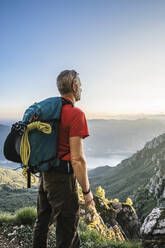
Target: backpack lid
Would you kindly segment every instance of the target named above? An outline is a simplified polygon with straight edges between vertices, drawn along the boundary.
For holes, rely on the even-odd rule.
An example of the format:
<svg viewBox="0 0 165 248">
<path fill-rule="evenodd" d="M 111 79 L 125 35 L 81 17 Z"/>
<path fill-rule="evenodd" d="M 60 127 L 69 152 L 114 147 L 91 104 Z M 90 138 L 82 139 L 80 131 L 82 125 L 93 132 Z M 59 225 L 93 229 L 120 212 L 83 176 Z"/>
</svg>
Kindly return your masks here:
<svg viewBox="0 0 165 248">
<path fill-rule="evenodd" d="M 61 97 L 49 97 L 51 98 L 44 99 L 44 100 L 37 103 L 35 103 L 28 108 L 25 112 L 22 121 L 25 123 L 31 123 L 31 122 L 36 120 L 39 121 L 43 121 L 41 122 L 57 119 L 55 120 L 60 120 L 61 110 L 62 106 L 62 102 Z"/>
</svg>

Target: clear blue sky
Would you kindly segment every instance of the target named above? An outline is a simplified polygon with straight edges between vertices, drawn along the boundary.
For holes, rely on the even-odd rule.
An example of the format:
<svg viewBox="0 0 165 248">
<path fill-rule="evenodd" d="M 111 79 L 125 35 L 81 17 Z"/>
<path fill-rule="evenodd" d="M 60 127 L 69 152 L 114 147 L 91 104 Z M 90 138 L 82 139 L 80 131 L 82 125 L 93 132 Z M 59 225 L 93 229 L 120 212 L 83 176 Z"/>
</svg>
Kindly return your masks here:
<svg viewBox="0 0 165 248">
<path fill-rule="evenodd" d="M 56 77 L 61 70 L 68 69 L 76 69 L 80 74 L 83 90 L 82 101 L 76 105 L 80 107 L 85 111 L 87 116 L 102 114 L 145 113 L 157 113 L 164 112 L 165 72 L 165 0 L 58 0 L 0 0 L 0 85 L 1 89 L 0 102 L 0 119 L 9 118 L 21 118 L 25 108 L 34 102 L 39 101 L 46 97 L 58 95 L 56 87 Z"/>
</svg>

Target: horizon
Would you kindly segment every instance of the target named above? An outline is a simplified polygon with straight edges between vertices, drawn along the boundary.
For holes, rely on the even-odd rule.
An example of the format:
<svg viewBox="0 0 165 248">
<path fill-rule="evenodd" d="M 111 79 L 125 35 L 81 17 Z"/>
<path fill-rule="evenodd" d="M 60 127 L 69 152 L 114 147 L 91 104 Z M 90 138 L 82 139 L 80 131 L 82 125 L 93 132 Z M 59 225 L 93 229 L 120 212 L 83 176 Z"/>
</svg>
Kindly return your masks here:
<svg viewBox="0 0 165 248">
<path fill-rule="evenodd" d="M 133 121 L 147 119 L 156 120 L 156 119 L 160 120 L 165 119 L 165 114 L 161 113 L 157 114 L 150 114 L 139 113 L 135 114 L 125 114 L 117 115 L 119 114 L 113 115 L 115 114 L 109 115 L 101 115 L 103 114 L 97 115 L 86 115 L 88 121 L 89 120 L 124 120 Z M 21 120 L 23 118 L 13 118 L 9 119 L 1 118 L 0 116 L 0 124 L 5 125 L 9 125 L 13 124 L 13 123 Z"/>
</svg>

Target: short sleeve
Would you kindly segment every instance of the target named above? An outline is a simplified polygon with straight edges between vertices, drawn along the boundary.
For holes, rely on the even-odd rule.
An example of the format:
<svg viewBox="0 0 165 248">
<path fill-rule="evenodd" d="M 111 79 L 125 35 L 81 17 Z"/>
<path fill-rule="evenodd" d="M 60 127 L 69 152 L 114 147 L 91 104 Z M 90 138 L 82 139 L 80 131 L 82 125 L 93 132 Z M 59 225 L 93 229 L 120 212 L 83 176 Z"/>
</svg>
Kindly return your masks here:
<svg viewBox="0 0 165 248">
<path fill-rule="evenodd" d="M 70 124 L 70 130 L 69 135 L 70 137 L 79 136 L 83 136 L 81 137 L 85 138 L 89 136 L 89 133 L 86 119 L 85 114 L 81 111 L 76 111 L 76 112 L 73 117 Z"/>
</svg>

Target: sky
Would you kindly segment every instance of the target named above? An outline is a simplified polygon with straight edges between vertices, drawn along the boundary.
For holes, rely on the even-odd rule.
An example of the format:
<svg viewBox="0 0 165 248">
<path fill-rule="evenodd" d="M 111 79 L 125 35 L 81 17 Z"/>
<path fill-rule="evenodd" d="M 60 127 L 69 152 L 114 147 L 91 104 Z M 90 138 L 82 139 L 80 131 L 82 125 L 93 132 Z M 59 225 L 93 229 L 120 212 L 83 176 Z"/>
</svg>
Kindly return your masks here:
<svg viewBox="0 0 165 248">
<path fill-rule="evenodd" d="M 136 114 L 140 113 L 147 114 L 165 114 L 164 106 L 165 84 L 165 0 L 56 0 L 0 0 L 0 119 L 21 119 L 26 108 L 32 104 L 45 98 L 59 95 L 56 86 L 56 78 L 61 71 L 67 69 L 75 69 L 80 75 L 82 86 L 82 100 L 76 104 L 86 113 L 88 118 L 93 117 L 111 115 Z"/>
</svg>

